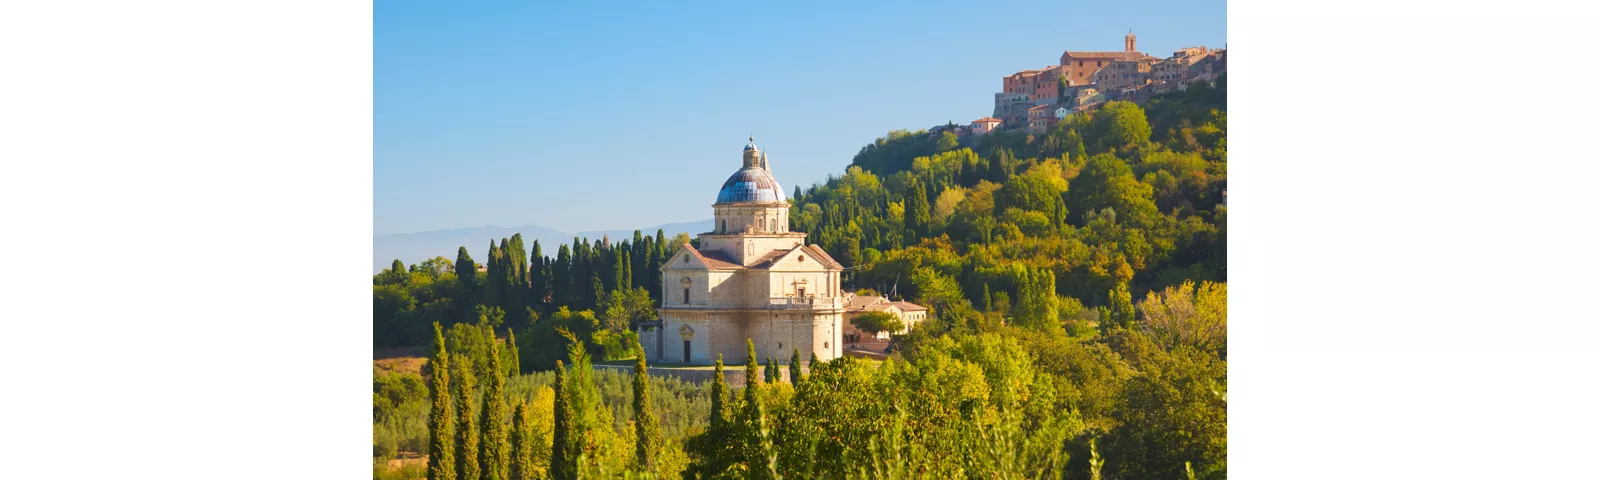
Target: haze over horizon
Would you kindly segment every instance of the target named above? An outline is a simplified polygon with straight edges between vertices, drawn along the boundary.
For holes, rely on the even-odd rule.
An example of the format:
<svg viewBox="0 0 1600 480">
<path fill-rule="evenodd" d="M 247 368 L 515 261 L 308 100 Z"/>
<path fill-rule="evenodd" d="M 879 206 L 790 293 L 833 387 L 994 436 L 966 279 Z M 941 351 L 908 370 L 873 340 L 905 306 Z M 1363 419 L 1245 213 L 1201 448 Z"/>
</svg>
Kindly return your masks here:
<svg viewBox="0 0 1600 480">
<path fill-rule="evenodd" d="M 1130 27 L 1138 37 L 1138 50 L 1161 57 L 1186 46 L 1225 46 L 1225 2 L 1210 0 L 1201 2 L 1154 2 L 1135 5 L 1026 2 L 992 10 L 957 2 L 824 3 L 800 6 L 751 3 L 635 5 L 614 12 L 592 5 L 532 5 L 498 2 L 465 5 L 386 1 L 374 5 L 374 235 L 410 233 L 468 227 L 537 225 L 568 232 L 634 228 L 710 218 L 715 191 L 740 164 L 740 150 L 750 135 L 770 154 L 771 169 L 787 193 L 842 173 L 859 148 L 895 129 L 918 130 L 951 121 L 962 123 L 990 114 L 1003 75 L 1054 64 L 1063 50 L 1119 50 Z M 1041 28 L 1036 19 L 1060 19 L 1060 29 Z"/>
</svg>

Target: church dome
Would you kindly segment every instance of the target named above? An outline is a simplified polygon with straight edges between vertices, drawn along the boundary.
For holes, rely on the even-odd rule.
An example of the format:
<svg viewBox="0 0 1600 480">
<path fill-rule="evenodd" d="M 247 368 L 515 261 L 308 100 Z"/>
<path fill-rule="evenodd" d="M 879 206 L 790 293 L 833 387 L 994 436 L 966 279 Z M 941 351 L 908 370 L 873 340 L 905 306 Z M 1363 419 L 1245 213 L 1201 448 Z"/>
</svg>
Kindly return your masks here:
<svg viewBox="0 0 1600 480">
<path fill-rule="evenodd" d="M 757 167 L 745 167 L 736 172 L 725 181 L 718 194 L 715 204 L 750 203 L 773 203 L 784 202 L 785 198 L 781 187 L 767 170 Z"/>
</svg>

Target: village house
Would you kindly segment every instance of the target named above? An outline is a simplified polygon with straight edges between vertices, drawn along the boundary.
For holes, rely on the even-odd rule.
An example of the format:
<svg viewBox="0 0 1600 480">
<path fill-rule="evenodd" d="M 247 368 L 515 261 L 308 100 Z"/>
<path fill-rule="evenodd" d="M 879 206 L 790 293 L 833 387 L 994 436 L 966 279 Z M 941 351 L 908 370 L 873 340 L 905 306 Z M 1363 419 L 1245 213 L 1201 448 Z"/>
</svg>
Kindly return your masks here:
<svg viewBox="0 0 1600 480">
<path fill-rule="evenodd" d="M 1000 126 L 1002 120 L 992 117 L 983 117 L 972 122 L 970 127 L 973 134 L 978 135 L 986 134 L 993 131 Z"/>
<path fill-rule="evenodd" d="M 864 338 L 875 338 L 857 329 L 851 321 L 856 317 L 867 312 L 887 312 L 901 320 L 905 327 L 903 331 L 895 333 L 905 333 L 909 332 L 926 319 L 927 308 L 913 303 L 902 301 L 892 301 L 884 297 L 867 295 L 858 295 L 847 293 L 845 297 L 845 311 L 846 325 L 844 329 L 846 342 L 853 343 L 861 342 Z M 890 338 L 891 332 L 880 332 L 874 337 L 885 340 Z"/>
<path fill-rule="evenodd" d="M 1181 49 L 1174 52 L 1172 56 L 1155 63 L 1152 68 L 1152 77 L 1155 82 L 1175 82 L 1181 80 L 1188 67 L 1202 59 L 1209 53 L 1214 51 L 1201 46 Z"/>
<path fill-rule="evenodd" d="M 1028 133 L 1041 134 L 1048 131 L 1049 127 L 1054 125 L 1059 119 L 1053 115 L 1056 108 L 1056 105 L 1038 105 L 1028 110 Z"/>
</svg>

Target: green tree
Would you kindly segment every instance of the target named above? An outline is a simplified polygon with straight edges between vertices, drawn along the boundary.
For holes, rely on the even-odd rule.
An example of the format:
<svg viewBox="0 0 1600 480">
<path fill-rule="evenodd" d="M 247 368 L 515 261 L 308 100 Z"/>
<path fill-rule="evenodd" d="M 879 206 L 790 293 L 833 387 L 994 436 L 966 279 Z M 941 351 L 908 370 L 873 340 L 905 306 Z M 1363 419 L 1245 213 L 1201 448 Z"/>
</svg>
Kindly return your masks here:
<svg viewBox="0 0 1600 480">
<path fill-rule="evenodd" d="M 1150 140 L 1152 130 L 1144 110 L 1133 102 L 1121 101 L 1113 101 L 1105 104 L 1096 113 L 1093 120 L 1094 128 L 1099 134 L 1100 144 L 1103 148 L 1116 149 L 1142 145 Z"/>
<path fill-rule="evenodd" d="M 715 365 L 713 382 L 711 386 L 711 414 L 709 422 L 712 429 L 717 429 L 724 426 L 728 419 L 728 394 L 726 384 L 724 379 L 722 354 L 719 353 Z"/>
<path fill-rule="evenodd" d="M 1018 291 L 1017 306 L 1015 310 L 1018 324 L 1027 327 L 1044 331 L 1058 331 L 1060 327 L 1057 308 L 1058 304 L 1055 288 L 1055 277 L 1053 272 L 1048 269 L 1040 269 L 1024 268 Z"/>
<path fill-rule="evenodd" d="M 529 289 L 528 304 L 540 312 L 548 312 L 551 292 L 552 273 L 549 259 L 544 256 L 540 242 L 536 239 L 533 243 L 530 258 L 528 275 L 529 279 Z"/>
<path fill-rule="evenodd" d="M 905 244 L 910 245 L 916 243 L 920 237 L 928 234 L 928 227 L 931 221 L 930 207 L 928 202 L 926 189 L 922 182 L 913 176 L 909 182 L 905 202 L 906 202 L 904 224 L 906 229 L 904 233 L 905 239 Z"/>
<path fill-rule="evenodd" d="M 449 355 L 446 347 L 441 324 L 434 322 L 434 334 L 433 356 L 427 365 L 430 371 L 431 381 L 429 396 L 431 408 L 428 420 L 428 427 L 430 434 L 429 457 L 427 480 L 456 480 L 453 447 L 454 420 L 452 416 L 452 398 L 450 390 Z"/>
<path fill-rule="evenodd" d="M 567 401 L 566 386 L 566 369 L 561 360 L 557 360 L 555 369 L 552 444 L 548 471 L 552 480 L 572 480 L 576 478 L 577 466 L 577 458 L 568 454 L 575 451 L 575 438 L 572 432 L 574 418 L 571 407 Z"/>
<path fill-rule="evenodd" d="M 1226 364 L 1213 355 L 1187 346 L 1180 346 L 1171 353 L 1155 351 L 1123 387 L 1115 414 L 1123 422 L 1109 434 L 1105 446 L 1110 468 L 1121 478 L 1182 478 L 1184 462 L 1193 462 L 1196 477 L 1210 480 L 1226 478 Z"/>
<path fill-rule="evenodd" d="M 455 274 L 463 289 L 468 292 L 472 292 L 474 282 L 476 279 L 476 264 L 473 260 L 468 251 L 463 245 L 458 248 L 457 256 L 454 267 Z"/>
<path fill-rule="evenodd" d="M 1144 314 L 1144 325 L 1157 343 L 1170 350 L 1180 345 L 1189 345 L 1202 350 L 1224 354 L 1226 345 L 1227 311 L 1226 284 L 1206 281 L 1196 287 L 1193 281 L 1186 280 L 1181 285 L 1169 286 L 1160 292 L 1152 291 L 1138 305 L 1138 310 Z"/>
<path fill-rule="evenodd" d="M 1130 167 L 1123 161 L 1110 154 L 1100 154 L 1089 158 L 1077 177 L 1072 180 L 1066 194 L 1068 206 L 1073 215 L 1079 217 L 1079 224 L 1083 224 L 1090 213 L 1110 208 L 1115 211 L 1117 218 L 1127 220 L 1129 224 L 1136 226 L 1149 225 L 1159 213 L 1155 206 L 1152 186 L 1138 181 L 1134 176 Z"/>
<path fill-rule="evenodd" d="M 506 376 L 513 377 L 521 374 L 520 354 L 514 333 L 508 329 L 507 333 L 508 335 L 503 349 L 506 353 L 506 357 L 504 362 L 505 366 Z"/>
<path fill-rule="evenodd" d="M 791 384 L 797 387 L 800 385 L 802 379 L 800 357 L 797 349 L 794 349 L 789 364 L 789 380 Z"/>
<path fill-rule="evenodd" d="M 895 315 L 886 311 L 868 311 L 857 315 L 850 320 L 851 324 L 858 330 L 873 336 L 883 332 L 896 333 L 904 329 L 904 323 Z"/>
<path fill-rule="evenodd" d="M 638 356 L 634 370 L 633 395 L 633 403 L 636 444 L 635 455 L 638 468 L 651 473 L 655 468 L 654 460 L 659 453 L 661 440 L 659 423 L 654 415 L 650 399 L 648 376 L 645 355 Z M 638 345 L 639 351 L 643 351 L 642 345 Z"/>
<path fill-rule="evenodd" d="M 1108 292 L 1108 305 L 1112 324 L 1116 326 L 1126 328 L 1132 325 L 1135 318 L 1135 310 L 1131 300 L 1131 295 L 1127 282 L 1119 282 L 1114 289 Z"/>
<path fill-rule="evenodd" d="M 482 432 L 482 439 L 479 445 L 478 462 L 484 478 L 491 480 L 504 480 L 509 478 L 509 451 L 507 417 L 507 408 L 504 391 L 505 382 L 504 369 L 498 344 L 489 350 L 489 366 L 484 389 L 479 427 Z"/>
<path fill-rule="evenodd" d="M 479 435 L 475 416 L 476 384 L 472 363 L 466 356 L 456 354 L 452 363 L 458 367 L 456 375 L 458 379 L 455 402 L 457 416 L 456 425 L 456 471 L 458 480 L 477 480 L 481 477 L 480 464 L 478 463 Z"/>
<path fill-rule="evenodd" d="M 592 301 L 588 306 L 597 308 L 605 304 L 606 291 L 600 277 L 598 272 L 590 272 L 590 290 L 593 294 Z"/>
<path fill-rule="evenodd" d="M 527 404 L 519 401 L 514 410 L 511 434 L 511 446 L 509 475 L 511 480 L 533 480 L 537 472 L 542 470 L 534 466 L 534 444 L 536 440 L 533 429 L 533 418 Z"/>
</svg>

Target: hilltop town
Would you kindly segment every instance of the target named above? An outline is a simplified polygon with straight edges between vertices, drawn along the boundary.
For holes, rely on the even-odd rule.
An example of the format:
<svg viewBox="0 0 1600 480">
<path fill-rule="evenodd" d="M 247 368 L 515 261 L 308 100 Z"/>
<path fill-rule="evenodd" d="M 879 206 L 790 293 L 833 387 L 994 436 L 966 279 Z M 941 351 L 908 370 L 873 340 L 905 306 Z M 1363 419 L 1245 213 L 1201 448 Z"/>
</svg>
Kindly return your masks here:
<svg viewBox="0 0 1600 480">
<path fill-rule="evenodd" d="M 1142 102 L 1156 95 L 1186 90 L 1191 83 L 1204 82 L 1214 85 L 1217 79 L 1225 73 L 1227 61 L 1226 49 L 1210 49 L 1204 46 L 1181 48 L 1164 59 L 1137 51 L 1136 37 L 1131 31 L 1125 38 L 1123 51 L 1064 51 L 1057 64 L 1038 69 L 1024 70 L 1002 78 L 1002 91 L 994 94 L 994 109 L 992 115 L 975 120 L 968 126 L 946 125 L 929 130 L 934 133 L 949 130 L 962 137 L 986 134 L 996 130 L 1026 130 L 1030 133 L 1042 133 L 1068 115 L 1114 100 Z"/>
</svg>

